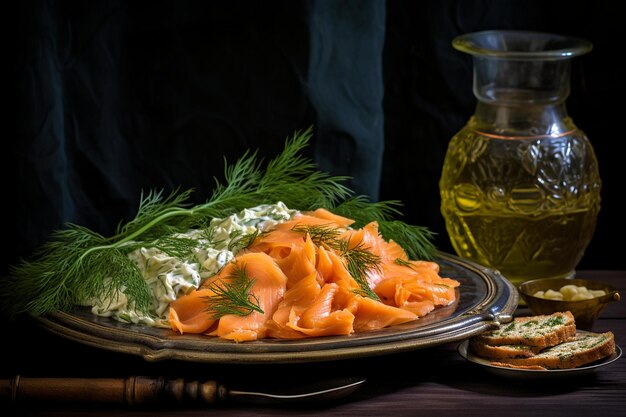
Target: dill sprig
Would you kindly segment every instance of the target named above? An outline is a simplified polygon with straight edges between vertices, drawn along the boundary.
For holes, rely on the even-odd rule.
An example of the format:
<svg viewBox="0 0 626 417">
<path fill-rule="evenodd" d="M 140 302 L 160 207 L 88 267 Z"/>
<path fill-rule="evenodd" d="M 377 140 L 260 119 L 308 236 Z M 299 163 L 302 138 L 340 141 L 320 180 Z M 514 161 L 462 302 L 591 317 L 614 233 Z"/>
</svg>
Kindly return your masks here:
<svg viewBox="0 0 626 417">
<path fill-rule="evenodd" d="M 230 235 L 231 240 L 229 244 L 228 243 L 228 248 L 231 252 L 236 253 L 247 248 L 252 245 L 255 239 L 261 234 L 258 229 L 251 233 L 244 234 L 240 231 L 235 231 Z"/>
<path fill-rule="evenodd" d="M 209 283 L 206 287 L 215 294 L 211 296 L 203 297 L 206 303 L 206 311 L 213 312 L 213 319 L 218 319 L 223 316 L 229 314 L 242 316 L 246 316 L 255 311 L 262 314 L 264 312 L 260 306 L 260 302 L 257 296 L 250 293 L 255 281 L 248 276 L 245 265 L 241 265 L 235 264 L 231 273 L 224 279 L 217 279 Z"/>
<path fill-rule="evenodd" d="M 319 246 L 319 245 L 331 243 L 336 242 L 341 234 L 341 231 L 335 227 L 331 225 L 310 225 L 296 224 L 290 229 L 297 233 L 305 234 L 309 234 L 310 237 L 313 243 Z"/>
<path fill-rule="evenodd" d="M 283 152 L 270 162 L 264 172 L 254 153 L 246 153 L 236 164 L 225 168 L 226 185 L 217 182 L 209 203 L 202 207 L 206 213 L 215 217 L 222 217 L 256 205 L 281 201 L 288 207 L 303 210 L 310 210 L 320 207 L 333 207 L 351 195 L 352 191 L 341 183 L 349 178 L 342 176 L 332 176 L 324 172 L 317 171 L 313 163 L 299 154 L 307 144 L 312 134 L 311 128 L 303 132 L 295 134 L 291 139 L 287 139 Z"/>
<path fill-rule="evenodd" d="M 368 201 L 365 196 L 357 196 L 345 200 L 333 209 L 334 213 L 347 217 L 354 220 L 353 228 L 361 228 L 373 221 L 382 222 L 391 220 L 402 214 L 398 207 L 402 205 L 400 201 L 394 200 L 375 202 Z"/>
<path fill-rule="evenodd" d="M 409 268 L 411 267 L 411 263 L 410 262 L 400 258 L 396 258 L 394 261 L 395 264 L 402 266 L 409 267 Z"/>
<path fill-rule="evenodd" d="M 354 246 L 350 247 L 350 242 L 347 240 L 339 240 L 339 247 L 341 255 L 345 260 L 348 271 L 359 285 L 361 295 L 380 301 L 380 299 L 370 286 L 367 280 L 367 272 L 370 270 L 380 270 L 380 264 L 381 260 L 379 256 L 374 254 L 361 242 Z"/>
<path fill-rule="evenodd" d="M 367 272 L 370 270 L 379 270 L 380 266 L 381 258 L 373 253 L 361 241 L 355 245 L 351 245 L 350 240 L 340 238 L 341 231 L 331 225 L 306 225 L 296 224 L 291 230 L 298 233 L 308 234 L 315 245 L 323 245 L 337 251 L 341 257 L 345 260 L 347 270 L 360 287 L 359 294 L 376 300 L 380 300 L 376 293 L 372 290 L 367 281 Z"/>
<path fill-rule="evenodd" d="M 147 246 L 156 248 L 168 255 L 175 258 L 182 259 L 186 259 L 190 257 L 198 246 L 198 240 L 190 237 L 178 236 L 174 234 L 168 234 L 147 244 L 143 242 L 140 246 Z"/>
<path fill-rule="evenodd" d="M 134 295 L 129 301 L 129 305 L 147 311 L 152 302 L 152 297 L 139 271 L 132 261 L 120 250 L 112 247 L 97 251 L 89 250 L 102 244 L 107 240 L 96 233 L 77 225 L 69 224 L 66 230 L 54 232 L 50 242 L 36 250 L 33 256 L 35 261 L 25 262 L 11 267 L 9 279 L 3 281 L 0 293 L 3 308 L 10 309 L 8 313 L 15 314 L 25 312 L 35 315 L 45 314 L 53 309 L 68 310 L 84 300 L 92 298 L 110 298 L 118 292 L 123 292 Z"/>
<path fill-rule="evenodd" d="M 425 227 L 408 224 L 394 218 L 401 214 L 399 207 L 403 204 L 396 200 L 369 202 L 362 195 L 346 200 L 332 210 L 335 213 L 355 220 L 354 227 L 362 227 L 373 221 L 377 221 L 381 235 L 386 240 L 392 239 L 405 249 L 411 259 L 434 260 L 436 249 L 433 243 L 433 233 Z"/>
<path fill-rule="evenodd" d="M 414 225 L 410 225 L 398 220 L 392 220 L 379 222 L 379 229 L 382 236 L 387 240 L 392 239 L 402 247 L 404 248 L 410 258 L 418 260 L 434 260 L 436 249 L 432 241 L 434 233 L 425 227 Z"/>
</svg>

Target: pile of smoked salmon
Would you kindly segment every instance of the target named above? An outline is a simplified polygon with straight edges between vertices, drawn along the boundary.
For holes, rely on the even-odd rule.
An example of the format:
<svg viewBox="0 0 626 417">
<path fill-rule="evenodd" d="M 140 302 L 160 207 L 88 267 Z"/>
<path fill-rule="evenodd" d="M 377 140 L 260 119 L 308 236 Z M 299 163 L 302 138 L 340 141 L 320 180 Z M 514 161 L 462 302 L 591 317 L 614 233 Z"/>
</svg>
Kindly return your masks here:
<svg viewBox="0 0 626 417">
<path fill-rule="evenodd" d="M 170 306 L 169 319 L 172 329 L 181 333 L 200 333 L 240 342 L 268 338 L 299 338 L 349 334 L 377 329 L 410 321 L 426 315 L 437 307 L 446 306 L 455 302 L 458 281 L 439 276 L 439 264 L 427 261 L 411 261 L 402 247 L 393 241 L 386 242 L 379 233 L 377 223 L 373 222 L 360 229 L 349 228 L 353 221 L 324 209 L 309 212 L 303 212 L 269 232 L 260 235 L 230 263 L 216 275 L 208 279 L 196 290 L 174 301 Z M 207 308 L 207 299 L 216 296 L 215 284 L 223 285 L 231 279 L 235 268 L 243 269 L 252 281 L 250 296 L 258 301 L 259 311 L 251 311 L 248 315 L 227 314 L 217 318 L 214 312 Z M 363 292 L 358 280 L 350 274 L 349 263 L 343 255 L 346 251 L 356 247 L 367 250 L 376 260 L 376 266 L 368 269 L 365 274 L 366 283 L 372 291 L 369 296 Z M 307 230 L 332 231 L 336 242 L 343 243 L 343 251 L 337 249 L 337 245 L 314 236 Z"/>
</svg>

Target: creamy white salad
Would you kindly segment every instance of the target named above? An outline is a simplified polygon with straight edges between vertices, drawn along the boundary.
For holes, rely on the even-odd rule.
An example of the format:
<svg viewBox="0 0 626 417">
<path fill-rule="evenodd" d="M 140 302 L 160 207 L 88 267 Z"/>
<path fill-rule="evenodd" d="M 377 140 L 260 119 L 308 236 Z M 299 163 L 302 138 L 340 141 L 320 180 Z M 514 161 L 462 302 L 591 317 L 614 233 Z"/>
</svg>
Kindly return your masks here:
<svg viewBox="0 0 626 417">
<path fill-rule="evenodd" d="M 279 224 L 291 219 L 298 211 L 286 207 L 282 202 L 249 208 L 225 218 L 214 218 L 209 225 L 212 239 L 208 240 L 206 231 L 195 229 L 176 236 L 193 239 L 198 242 L 190 259 L 180 259 L 170 256 L 156 248 L 140 248 L 128 254 L 138 268 L 152 293 L 152 311 L 148 315 L 129 308 L 127 296 L 122 292 L 118 292 L 111 297 L 104 299 L 85 300 L 84 305 L 91 306 L 92 313 L 100 316 L 109 317 L 125 322 L 158 327 L 170 327 L 167 318 L 170 303 L 200 286 L 205 279 L 215 274 L 235 257 L 237 249 L 229 249 L 233 241 L 258 233 L 270 230 Z"/>
</svg>

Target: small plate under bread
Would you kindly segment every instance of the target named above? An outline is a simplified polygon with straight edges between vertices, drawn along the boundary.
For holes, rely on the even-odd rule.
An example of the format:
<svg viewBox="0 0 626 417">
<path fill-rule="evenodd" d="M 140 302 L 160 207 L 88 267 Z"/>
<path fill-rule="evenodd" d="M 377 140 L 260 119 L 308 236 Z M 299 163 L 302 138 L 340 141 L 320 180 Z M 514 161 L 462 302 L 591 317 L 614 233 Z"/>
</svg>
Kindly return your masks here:
<svg viewBox="0 0 626 417">
<path fill-rule="evenodd" d="M 469 348 L 469 339 L 462 342 L 458 347 L 458 351 L 461 356 L 472 363 L 482 366 L 486 370 L 499 376 L 516 378 L 517 379 L 543 379 L 554 378 L 571 377 L 583 375 L 592 372 L 598 368 L 612 363 L 621 357 L 622 351 L 620 347 L 615 344 L 615 352 L 611 355 L 592 363 L 575 368 L 567 369 L 554 369 L 546 370 L 524 369 L 499 366 L 495 365 L 489 360 L 473 354 Z M 578 329 L 577 334 L 590 333 Z"/>
</svg>

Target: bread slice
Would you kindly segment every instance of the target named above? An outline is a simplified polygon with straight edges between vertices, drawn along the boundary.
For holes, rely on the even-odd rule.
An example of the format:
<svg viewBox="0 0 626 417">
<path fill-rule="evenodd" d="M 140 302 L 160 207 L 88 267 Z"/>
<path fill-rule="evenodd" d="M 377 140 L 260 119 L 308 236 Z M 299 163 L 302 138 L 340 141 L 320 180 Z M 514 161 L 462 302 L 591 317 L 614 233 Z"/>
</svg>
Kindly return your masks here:
<svg viewBox="0 0 626 417">
<path fill-rule="evenodd" d="M 517 317 L 509 324 L 502 325 L 499 329 L 474 337 L 474 340 L 490 346 L 509 345 L 523 345 L 541 348 L 551 347 L 570 339 L 576 335 L 576 329 L 574 316 L 569 311 L 554 313 L 550 315 L 540 315 L 524 317 Z"/>
<path fill-rule="evenodd" d="M 518 358 L 531 357 L 538 353 L 543 349 L 542 347 L 530 346 L 521 344 L 509 345 L 489 345 L 480 340 L 473 338 L 470 341 L 469 346 L 472 352 L 477 355 L 484 358 L 491 359 Z"/>
<path fill-rule="evenodd" d="M 610 331 L 605 333 L 578 333 L 574 339 L 546 349 L 532 357 L 524 358 L 505 358 L 491 364 L 498 366 L 517 367 L 524 369 L 540 369 L 535 367 L 541 367 L 547 369 L 565 369 L 576 368 L 583 365 L 591 363 L 608 356 L 615 352 L 614 334 Z"/>
</svg>

